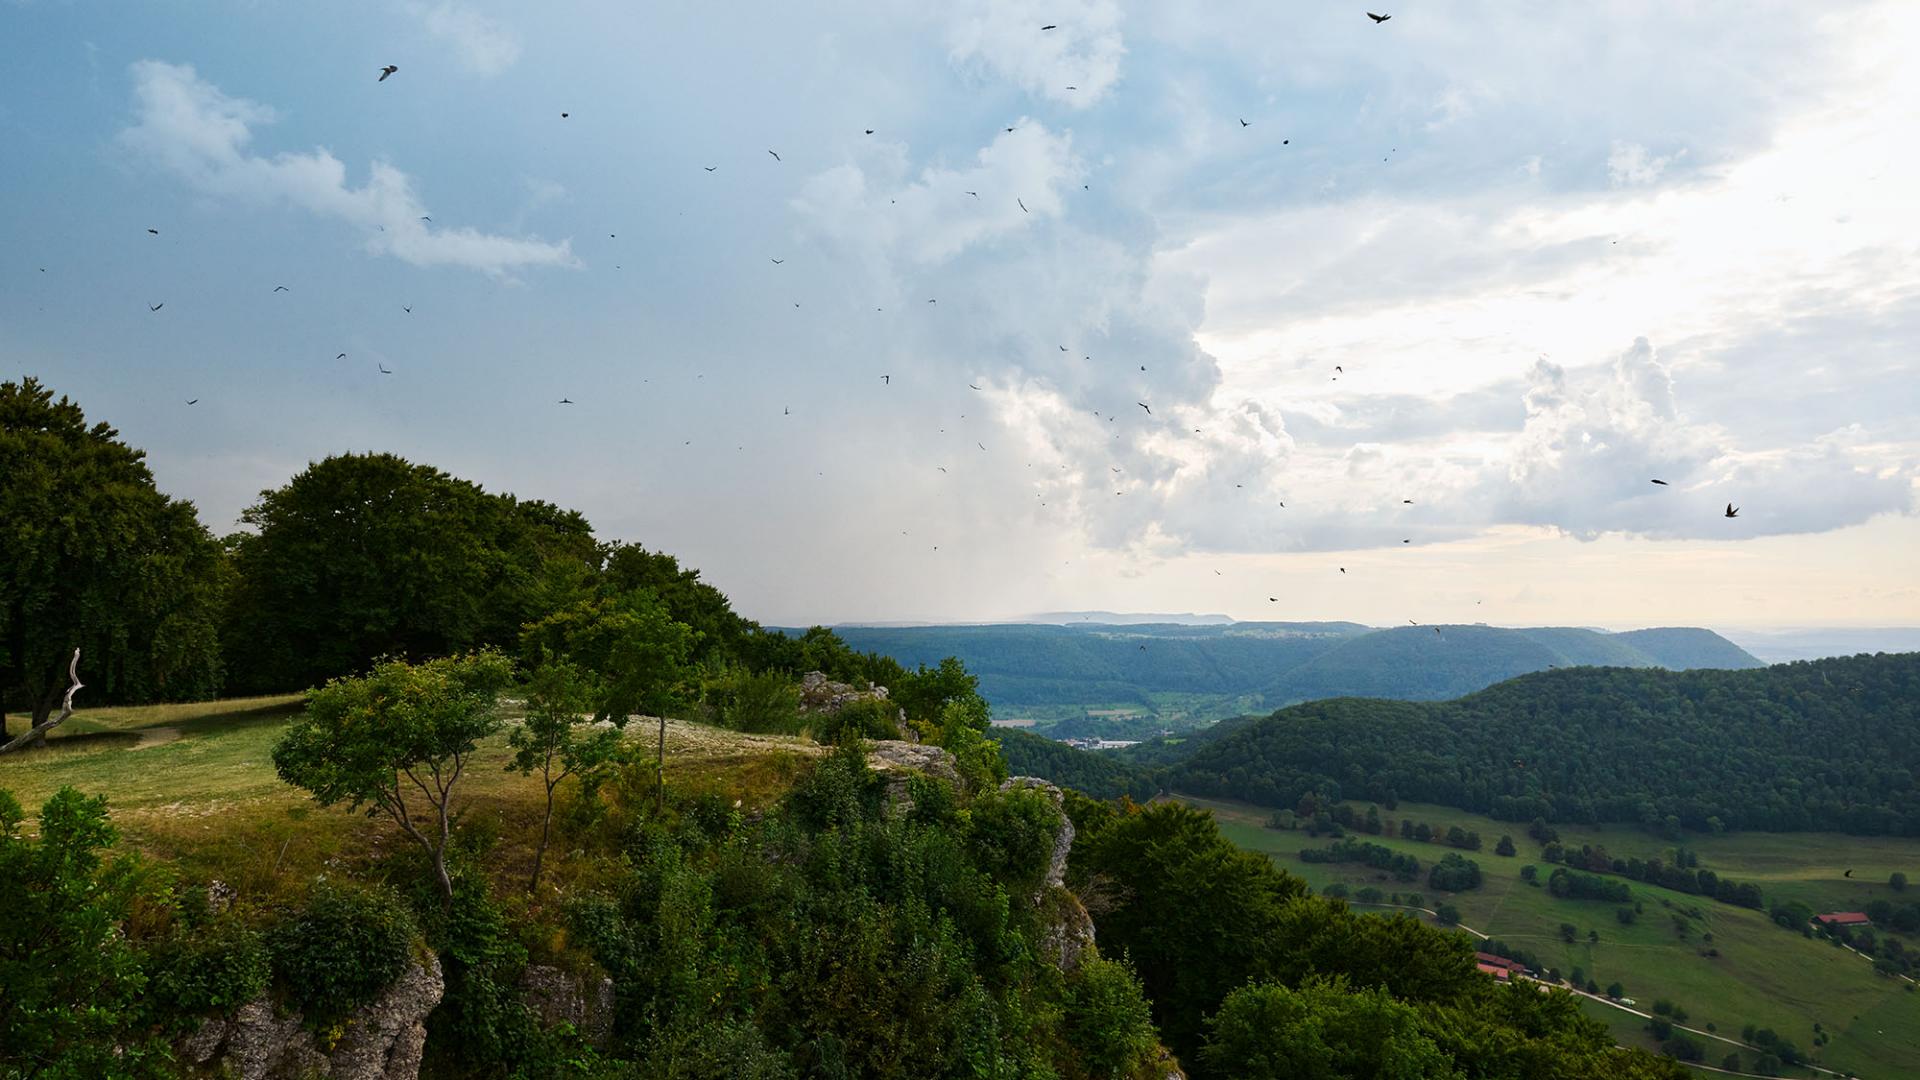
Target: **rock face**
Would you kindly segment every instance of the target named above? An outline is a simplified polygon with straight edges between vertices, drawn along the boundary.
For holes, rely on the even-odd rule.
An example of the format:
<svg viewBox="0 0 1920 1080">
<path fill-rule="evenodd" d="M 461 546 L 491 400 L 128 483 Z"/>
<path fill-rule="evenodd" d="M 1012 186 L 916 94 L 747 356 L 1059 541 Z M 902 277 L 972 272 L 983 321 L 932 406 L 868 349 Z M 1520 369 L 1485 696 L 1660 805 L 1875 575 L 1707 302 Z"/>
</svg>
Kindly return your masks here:
<svg viewBox="0 0 1920 1080">
<path fill-rule="evenodd" d="M 1059 813 L 1059 822 L 1054 837 L 1046 876 L 1032 900 L 1042 913 L 1043 928 L 1040 945 L 1048 959 L 1062 971 L 1070 972 L 1077 969 L 1083 957 L 1095 944 L 1094 923 L 1079 898 L 1065 887 L 1065 872 L 1075 834 L 1074 826 L 1064 810 L 1064 798 L 1058 787 L 1040 778 L 1017 776 L 1003 782 L 999 790 L 1034 789 L 1046 795 Z"/>
<path fill-rule="evenodd" d="M 800 707 L 803 712 L 834 713 L 856 702 L 870 700 L 887 700 L 889 693 L 888 688 L 870 683 L 864 690 L 848 684 L 832 681 L 823 672 L 813 671 L 803 676 L 800 691 Z"/>
<path fill-rule="evenodd" d="M 417 1080 L 426 1034 L 424 1020 L 444 994 L 444 982 L 438 958 L 430 957 L 424 965 L 416 961 L 377 1000 L 352 1012 L 338 1027 L 338 1036 L 329 1047 L 305 1026 L 297 1010 L 280 1015 L 265 997 L 245 1004 L 230 1017 L 210 1019 L 178 1046 L 183 1059 L 194 1065 L 215 1068 L 239 1080 Z"/>
<path fill-rule="evenodd" d="M 581 977 L 550 965 L 529 965 L 518 980 L 522 999 L 547 1028 L 563 1022 L 571 1025 L 592 1047 L 603 1047 L 612 1030 L 614 1015 L 614 983 L 603 975 L 596 980 Z"/>
</svg>

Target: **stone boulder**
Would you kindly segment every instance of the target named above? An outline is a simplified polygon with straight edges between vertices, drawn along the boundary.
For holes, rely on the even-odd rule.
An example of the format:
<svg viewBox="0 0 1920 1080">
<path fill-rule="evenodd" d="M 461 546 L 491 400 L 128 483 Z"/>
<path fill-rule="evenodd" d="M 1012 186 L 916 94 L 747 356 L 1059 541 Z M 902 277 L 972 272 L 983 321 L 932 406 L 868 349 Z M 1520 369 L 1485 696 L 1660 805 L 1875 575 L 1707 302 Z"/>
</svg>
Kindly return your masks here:
<svg viewBox="0 0 1920 1080">
<path fill-rule="evenodd" d="M 1042 889 L 1063 887 L 1067 861 L 1075 835 L 1074 825 L 1064 810 L 1064 797 L 1059 788 L 1044 779 L 1027 776 L 1014 776 L 1001 783 L 1000 790 L 1006 791 L 1018 788 L 1039 790 L 1048 797 L 1059 814 L 1059 823 L 1054 836 L 1049 865 Z"/>
<path fill-rule="evenodd" d="M 518 982 L 521 998 L 547 1028 L 564 1022 L 571 1025 L 590 1046 L 602 1048 L 611 1034 L 614 1017 L 614 985 L 612 979 L 601 974 L 597 979 L 576 975 L 558 967 L 536 964 L 527 966 Z"/>
<path fill-rule="evenodd" d="M 914 808 L 909 782 L 912 775 L 919 774 L 944 781 L 958 787 L 962 784 L 953 754 L 941 747 L 898 740 L 883 740 L 868 744 L 867 765 L 881 776 L 885 784 L 884 797 L 888 813 L 900 816 L 911 814 Z"/>
<path fill-rule="evenodd" d="M 330 1045 L 306 1027 L 299 1011 L 281 1012 L 265 997 L 244 1004 L 229 1017 L 211 1018 L 178 1045 L 181 1057 L 192 1065 L 213 1068 L 237 1080 L 417 1080 L 426 1034 L 424 1019 L 442 999 L 445 987 L 439 959 L 429 956 L 425 963 L 415 962 L 374 1001 L 350 1013 L 338 1026 Z"/>
<path fill-rule="evenodd" d="M 800 689 L 800 707 L 802 712 L 819 713 L 835 713 L 853 703 L 869 700 L 888 700 L 889 689 L 869 682 L 865 689 L 831 680 L 822 672 L 815 671 L 804 674 Z"/>
</svg>

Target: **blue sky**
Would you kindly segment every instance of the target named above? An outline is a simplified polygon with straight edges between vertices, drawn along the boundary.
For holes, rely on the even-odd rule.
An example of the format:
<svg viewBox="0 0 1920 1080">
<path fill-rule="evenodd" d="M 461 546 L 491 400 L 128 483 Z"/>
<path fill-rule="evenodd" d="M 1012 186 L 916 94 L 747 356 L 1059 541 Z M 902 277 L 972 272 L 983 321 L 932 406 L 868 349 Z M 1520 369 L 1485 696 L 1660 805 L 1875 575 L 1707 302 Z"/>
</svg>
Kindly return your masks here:
<svg viewBox="0 0 1920 1080">
<path fill-rule="evenodd" d="M 1916 12 L 1908 5 L 1601 5 L 1516 16 L 1508 4 L 1417 4 L 1376 27 L 1358 5 L 964 1 L 945 5 L 512 5 L 472 2 L 135 4 L 0 0 L 0 373 L 37 375 L 149 450 L 159 480 L 223 533 L 254 495 L 329 452 L 389 449 L 489 486 L 582 509 L 603 533 L 676 552 L 765 621 L 996 618 L 1059 608 L 1220 611 L 1243 618 L 1742 625 L 1919 622 L 1920 238 Z"/>
</svg>

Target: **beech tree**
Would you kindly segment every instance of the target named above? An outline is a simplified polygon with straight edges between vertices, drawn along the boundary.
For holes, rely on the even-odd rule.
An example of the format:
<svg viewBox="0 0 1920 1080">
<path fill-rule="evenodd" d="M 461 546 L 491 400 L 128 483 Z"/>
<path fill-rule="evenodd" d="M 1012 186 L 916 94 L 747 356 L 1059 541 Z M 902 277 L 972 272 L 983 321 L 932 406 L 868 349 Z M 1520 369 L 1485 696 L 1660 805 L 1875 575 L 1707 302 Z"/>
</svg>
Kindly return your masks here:
<svg viewBox="0 0 1920 1080">
<path fill-rule="evenodd" d="M 429 855 L 445 903 L 452 905 L 453 885 L 445 860 L 455 818 L 454 790 L 478 742 L 502 724 L 496 710 L 497 694 L 511 680 L 512 663 L 495 651 L 482 652 L 412 664 L 394 658 L 378 662 L 368 676 L 337 678 L 307 693 L 306 714 L 292 725 L 271 752 L 280 778 L 308 791 L 323 807 L 344 802 L 352 809 L 389 817 Z"/>
<path fill-rule="evenodd" d="M 27 709 L 32 729 L 43 726 L 63 699 L 74 649 L 84 650 L 91 692 L 106 702 L 201 699 L 218 691 L 221 677 L 217 625 L 223 570 L 220 547 L 198 520 L 191 504 L 159 493 L 142 452 L 121 441 L 115 428 L 103 423 L 88 424 L 80 406 L 31 379 L 0 383 L 0 711 L 10 705 Z M 0 743 L 8 735 L 0 719 Z"/>
</svg>

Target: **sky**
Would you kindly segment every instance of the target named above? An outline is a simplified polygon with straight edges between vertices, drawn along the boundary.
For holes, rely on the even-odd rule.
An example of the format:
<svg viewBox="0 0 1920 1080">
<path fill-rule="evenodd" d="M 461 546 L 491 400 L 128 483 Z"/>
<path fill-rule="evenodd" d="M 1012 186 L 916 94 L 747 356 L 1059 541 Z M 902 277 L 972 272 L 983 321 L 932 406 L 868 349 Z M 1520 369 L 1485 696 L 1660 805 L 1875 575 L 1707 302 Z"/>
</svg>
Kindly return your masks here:
<svg viewBox="0 0 1920 1080">
<path fill-rule="evenodd" d="M 575 3 L 0 0 L 0 379 L 34 375 L 146 450 L 159 483 L 223 535 L 260 492 L 333 453 L 388 450 L 497 490 L 582 510 L 602 535 L 675 553 L 762 622 L 993 620 L 1052 610 L 1215 612 L 1248 619 L 1732 626 L 1920 625 L 1920 65 L 1920 6 L 1904 3 L 1605 5 L 1407 4 L 1378 25 L 1356 4 L 957 0 L 942 4 Z"/>
</svg>

